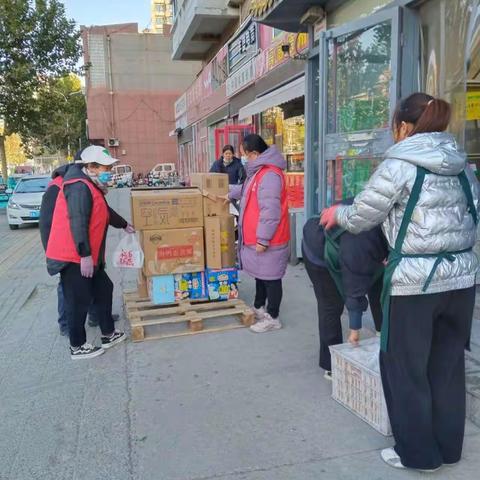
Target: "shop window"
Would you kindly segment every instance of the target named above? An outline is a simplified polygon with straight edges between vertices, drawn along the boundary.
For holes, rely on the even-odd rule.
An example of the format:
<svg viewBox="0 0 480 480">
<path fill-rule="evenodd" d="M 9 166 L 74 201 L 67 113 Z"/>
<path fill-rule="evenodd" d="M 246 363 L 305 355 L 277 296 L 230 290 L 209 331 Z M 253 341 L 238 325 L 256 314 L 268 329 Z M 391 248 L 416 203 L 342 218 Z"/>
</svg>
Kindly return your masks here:
<svg viewBox="0 0 480 480">
<path fill-rule="evenodd" d="M 391 25 L 389 21 L 361 31 L 330 40 L 328 47 L 329 51 L 328 126 L 328 133 L 339 133 L 388 127 L 389 118 L 389 94 L 391 74 L 390 58 L 391 46 Z"/>
<path fill-rule="evenodd" d="M 472 37 L 469 44 L 469 58 L 467 64 L 467 89 L 466 112 L 465 149 L 472 164 L 475 164 L 477 176 L 480 176 L 480 5 L 477 10 L 472 30 Z"/>
<path fill-rule="evenodd" d="M 280 107 L 274 107 L 264 112 L 260 115 L 260 133 L 268 145 L 275 145 L 283 154 L 287 162 L 287 172 L 286 177 L 287 197 L 289 208 L 304 208 L 304 152 L 305 132 L 304 97 L 300 97 L 285 104 Z"/>
<path fill-rule="evenodd" d="M 421 69 L 421 78 L 422 88 L 429 94 L 443 98 L 452 104 L 452 117 L 449 128 L 462 144 L 465 137 L 465 145 L 467 149 L 473 125 L 465 117 L 469 95 L 465 95 L 465 81 L 467 80 L 471 89 L 475 74 L 475 60 L 480 53 L 477 46 L 476 54 L 474 40 L 470 49 L 468 45 L 470 25 L 475 23 L 478 32 L 478 13 L 477 0 L 432 0 L 422 5 L 419 11 L 422 26 L 421 33 L 422 56 Z M 473 67 L 465 79 L 465 64 Z M 465 54 L 470 50 L 470 60 Z"/>
<path fill-rule="evenodd" d="M 287 172 L 304 172 L 304 151 L 305 129 L 305 117 L 303 113 L 294 117 L 285 118 L 284 108 L 279 107 L 275 107 L 266 111 L 261 114 L 261 135 L 268 145 L 276 145 L 279 150 L 285 155 L 288 165 Z"/>
<path fill-rule="evenodd" d="M 392 22 L 388 21 L 330 39 L 327 44 L 328 52 L 326 151 L 326 171 L 327 181 L 325 198 L 327 205 L 357 195 L 382 159 L 383 153 L 390 143 L 389 125 L 390 119 L 390 91 L 392 75 L 391 59 L 392 37 Z"/>
</svg>

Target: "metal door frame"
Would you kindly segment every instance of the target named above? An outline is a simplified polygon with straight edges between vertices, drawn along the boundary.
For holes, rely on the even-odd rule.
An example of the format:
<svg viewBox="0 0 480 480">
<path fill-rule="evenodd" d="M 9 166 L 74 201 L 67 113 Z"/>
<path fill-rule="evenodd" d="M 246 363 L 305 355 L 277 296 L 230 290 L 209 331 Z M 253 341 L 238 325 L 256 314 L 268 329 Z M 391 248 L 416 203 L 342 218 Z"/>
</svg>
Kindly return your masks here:
<svg viewBox="0 0 480 480">
<path fill-rule="evenodd" d="M 391 67 L 392 77 L 390 87 L 390 112 L 393 112 L 396 103 L 400 96 L 400 87 L 407 79 L 402 72 L 402 64 L 401 59 L 406 56 L 405 46 L 413 57 L 415 53 L 412 42 L 406 43 L 402 31 L 403 7 L 398 7 L 387 8 L 364 18 L 359 19 L 321 33 L 319 45 L 320 55 L 319 68 L 321 73 L 320 78 L 320 132 L 319 185 L 318 202 L 320 210 L 326 206 L 327 194 L 327 164 L 325 148 L 325 142 L 327 134 L 328 74 L 328 43 L 331 39 L 365 29 L 390 20 L 392 25 L 391 46 Z M 408 73 L 410 79 L 414 76 L 413 65 Z"/>
</svg>

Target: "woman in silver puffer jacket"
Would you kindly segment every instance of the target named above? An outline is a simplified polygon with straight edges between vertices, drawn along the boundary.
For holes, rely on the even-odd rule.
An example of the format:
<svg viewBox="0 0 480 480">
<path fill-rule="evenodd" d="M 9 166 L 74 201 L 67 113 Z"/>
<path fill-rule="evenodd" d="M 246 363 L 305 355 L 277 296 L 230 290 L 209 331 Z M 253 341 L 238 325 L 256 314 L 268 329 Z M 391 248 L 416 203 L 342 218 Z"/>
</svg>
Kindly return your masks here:
<svg viewBox="0 0 480 480">
<path fill-rule="evenodd" d="M 390 466 L 430 471 L 461 460 L 465 420 L 465 377 L 464 348 L 468 344 L 475 300 L 475 278 L 480 263 L 472 249 L 475 243 L 479 189 L 478 182 L 452 136 L 445 132 L 450 119 L 450 107 L 448 102 L 417 92 L 399 103 L 393 119 L 393 131 L 396 144 L 387 151 L 384 160 L 351 206 L 333 206 L 322 213 L 322 223 L 328 228 L 338 225 L 353 233 L 366 231 L 381 223 L 391 251 L 386 268 L 383 296 L 384 322 L 382 328 L 382 350 L 380 356 L 382 381 L 396 446 L 382 451 L 382 457 Z"/>
</svg>

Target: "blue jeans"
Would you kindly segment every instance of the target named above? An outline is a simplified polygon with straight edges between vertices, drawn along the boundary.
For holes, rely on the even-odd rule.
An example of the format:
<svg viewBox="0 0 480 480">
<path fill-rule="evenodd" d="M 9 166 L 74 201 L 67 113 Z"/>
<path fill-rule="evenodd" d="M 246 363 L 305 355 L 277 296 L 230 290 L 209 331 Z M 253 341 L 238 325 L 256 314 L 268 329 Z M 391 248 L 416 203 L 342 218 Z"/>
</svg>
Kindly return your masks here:
<svg viewBox="0 0 480 480">
<path fill-rule="evenodd" d="M 57 287 L 58 307 L 58 323 L 60 328 L 64 329 L 68 329 L 68 324 L 66 314 L 65 306 L 65 302 L 62 285 L 60 280 Z M 89 309 L 88 314 L 91 321 L 94 323 L 97 317 L 95 309 L 93 303 Z"/>
</svg>

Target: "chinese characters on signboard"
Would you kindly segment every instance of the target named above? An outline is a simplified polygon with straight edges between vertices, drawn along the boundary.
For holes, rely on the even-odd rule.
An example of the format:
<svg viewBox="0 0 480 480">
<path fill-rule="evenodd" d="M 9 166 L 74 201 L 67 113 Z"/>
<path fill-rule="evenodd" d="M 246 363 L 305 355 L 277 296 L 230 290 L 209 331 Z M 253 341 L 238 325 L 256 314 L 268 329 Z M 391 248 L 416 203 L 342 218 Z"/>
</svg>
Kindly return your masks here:
<svg viewBox="0 0 480 480">
<path fill-rule="evenodd" d="M 258 39 L 257 24 L 250 21 L 228 45 L 228 66 L 230 75 L 243 66 L 247 62 L 256 56 L 258 47 Z"/>
<path fill-rule="evenodd" d="M 227 79 L 226 87 L 226 91 L 227 97 L 231 97 L 249 85 L 255 80 L 256 76 L 256 64 L 253 58 L 250 61 L 233 74 Z"/>
</svg>

